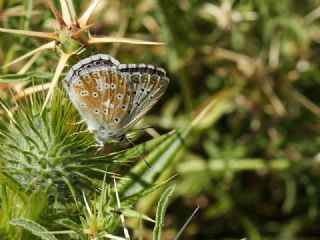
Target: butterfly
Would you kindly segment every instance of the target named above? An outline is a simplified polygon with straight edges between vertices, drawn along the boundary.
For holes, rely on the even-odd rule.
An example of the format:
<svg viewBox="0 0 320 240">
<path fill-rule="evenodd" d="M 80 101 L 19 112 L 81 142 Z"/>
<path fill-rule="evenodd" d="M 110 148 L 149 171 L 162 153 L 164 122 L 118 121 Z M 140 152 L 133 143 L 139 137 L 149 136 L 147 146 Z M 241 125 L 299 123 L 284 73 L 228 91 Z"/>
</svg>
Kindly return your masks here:
<svg viewBox="0 0 320 240">
<path fill-rule="evenodd" d="M 101 145 L 110 140 L 122 141 L 127 139 L 125 133 L 146 114 L 165 92 L 169 83 L 165 70 L 148 64 L 122 64 L 110 55 L 102 54 L 97 54 L 81 60 L 72 67 L 63 82 L 64 87 L 74 105 L 88 126 L 89 131 L 93 133 L 98 144 Z"/>
</svg>

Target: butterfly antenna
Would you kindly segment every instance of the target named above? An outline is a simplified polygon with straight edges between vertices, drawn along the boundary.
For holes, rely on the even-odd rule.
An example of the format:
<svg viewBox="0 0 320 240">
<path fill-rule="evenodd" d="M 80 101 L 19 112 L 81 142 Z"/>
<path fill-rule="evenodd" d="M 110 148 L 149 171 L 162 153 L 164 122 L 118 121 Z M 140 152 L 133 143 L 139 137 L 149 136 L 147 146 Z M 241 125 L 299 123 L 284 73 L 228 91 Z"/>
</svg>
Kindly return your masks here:
<svg viewBox="0 0 320 240">
<path fill-rule="evenodd" d="M 151 165 L 148 163 L 146 159 L 140 151 L 132 141 L 125 135 L 125 139 L 131 143 L 135 149 L 138 154 L 142 156 L 143 159 L 147 166 L 151 169 Z"/>
<path fill-rule="evenodd" d="M 140 131 L 142 130 L 147 132 L 150 136 L 154 138 L 159 136 L 160 134 L 153 128 L 155 127 L 149 126 L 145 127 L 132 130 L 130 131 L 132 132 L 136 131 Z"/>
<path fill-rule="evenodd" d="M 141 128 L 131 129 L 130 132 L 131 132 L 143 130 L 145 130 L 150 128 L 154 128 L 152 126 L 149 126 Z"/>
</svg>

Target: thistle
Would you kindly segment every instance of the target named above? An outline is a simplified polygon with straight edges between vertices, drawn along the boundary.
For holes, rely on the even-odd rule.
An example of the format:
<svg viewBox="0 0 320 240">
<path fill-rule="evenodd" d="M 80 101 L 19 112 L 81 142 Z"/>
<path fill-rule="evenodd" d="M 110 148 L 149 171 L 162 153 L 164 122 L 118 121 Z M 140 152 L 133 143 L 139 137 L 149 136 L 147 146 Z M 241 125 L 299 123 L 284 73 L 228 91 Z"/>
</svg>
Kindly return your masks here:
<svg viewBox="0 0 320 240">
<path fill-rule="evenodd" d="M 72 1 L 60 1 L 61 4 L 62 14 L 59 13 L 52 0 L 46 0 L 59 25 L 59 29 L 54 32 L 49 33 L 47 32 L 40 32 L 24 30 L 0 28 L 0 32 L 10 33 L 35 37 L 49 39 L 51 41 L 35 49 L 7 64 L 2 67 L 7 67 L 41 52 L 45 50 L 52 50 L 57 49 L 60 56 L 55 72 L 52 78 L 51 84 L 47 86 L 49 90 L 43 105 L 42 112 L 50 99 L 54 89 L 58 82 L 60 76 L 68 60 L 74 55 L 78 54 L 88 46 L 91 45 L 106 43 L 118 43 L 137 44 L 158 45 L 162 45 L 163 43 L 145 41 L 126 38 L 106 36 L 100 37 L 92 37 L 88 29 L 92 26 L 87 24 L 89 18 L 100 1 L 101 0 L 92 0 L 87 9 L 78 19 L 75 15 L 74 6 Z M 26 69 L 24 71 L 19 73 L 25 73 Z"/>
<path fill-rule="evenodd" d="M 8 116 L 9 123 L 5 124 L 5 128 L 1 132 L 2 137 L 0 139 L 1 146 L 0 153 L 1 174 L 15 182 L 23 189 L 27 192 L 38 190 L 45 192 L 47 196 L 56 198 L 63 201 L 70 200 L 71 195 L 75 201 L 83 189 L 95 189 L 95 180 L 104 178 L 99 168 L 105 170 L 106 166 L 117 165 L 104 154 L 97 154 L 93 137 L 86 129 L 85 123 L 78 123 L 79 117 L 76 111 L 72 106 L 70 102 L 61 90 L 57 90 L 52 100 L 51 106 L 41 114 L 41 109 L 42 101 L 34 95 L 26 105 L 19 104 L 19 109 L 13 114 L 8 111 Z"/>
</svg>

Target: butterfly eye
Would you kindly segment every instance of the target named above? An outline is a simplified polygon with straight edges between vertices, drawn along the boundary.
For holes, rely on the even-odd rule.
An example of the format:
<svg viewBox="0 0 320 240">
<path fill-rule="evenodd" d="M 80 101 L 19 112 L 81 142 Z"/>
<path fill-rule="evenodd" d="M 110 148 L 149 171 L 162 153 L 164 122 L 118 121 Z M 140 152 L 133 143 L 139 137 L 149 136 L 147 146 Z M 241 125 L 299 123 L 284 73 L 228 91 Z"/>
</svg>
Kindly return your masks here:
<svg viewBox="0 0 320 240">
<path fill-rule="evenodd" d="M 96 114 L 100 113 L 99 112 L 99 109 L 95 109 L 94 112 Z"/>
<path fill-rule="evenodd" d="M 85 108 L 85 104 L 83 103 L 82 102 L 80 106 L 82 107 L 80 108 Z"/>
<path fill-rule="evenodd" d="M 111 89 L 115 89 L 116 88 L 116 84 L 112 83 L 111 85 Z"/>
<path fill-rule="evenodd" d="M 115 117 L 117 118 L 114 118 L 115 123 L 118 123 L 119 122 L 119 118 Z"/>
<path fill-rule="evenodd" d="M 105 88 L 108 89 L 109 89 L 110 85 L 107 83 L 105 83 Z"/>
<path fill-rule="evenodd" d="M 122 105 L 122 110 L 126 110 L 127 109 L 127 105 Z"/>
<path fill-rule="evenodd" d="M 107 111 L 109 110 L 105 109 L 103 110 L 104 114 L 107 114 L 109 112 Z"/>
<path fill-rule="evenodd" d="M 94 98 L 98 97 L 98 93 L 97 92 L 93 92 L 92 95 Z"/>
<path fill-rule="evenodd" d="M 146 90 L 143 88 L 141 88 L 140 91 L 143 92 Z"/>
</svg>

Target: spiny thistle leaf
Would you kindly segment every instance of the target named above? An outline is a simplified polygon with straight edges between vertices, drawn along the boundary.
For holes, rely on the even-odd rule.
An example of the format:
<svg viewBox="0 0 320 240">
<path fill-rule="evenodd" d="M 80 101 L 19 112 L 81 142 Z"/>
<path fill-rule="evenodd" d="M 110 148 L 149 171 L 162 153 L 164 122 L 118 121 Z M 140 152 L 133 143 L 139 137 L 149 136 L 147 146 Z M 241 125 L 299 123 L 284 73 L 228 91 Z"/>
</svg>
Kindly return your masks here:
<svg viewBox="0 0 320 240">
<path fill-rule="evenodd" d="M 25 219 L 13 219 L 10 223 L 13 225 L 20 226 L 29 231 L 36 236 L 37 236 L 44 240 L 57 240 L 54 235 L 45 228 L 37 223 L 31 220 Z"/>
<path fill-rule="evenodd" d="M 57 90 L 50 107 L 46 108 L 44 112 L 40 114 L 42 102 L 34 97 L 24 106 L 19 104 L 19 108 L 12 116 L 9 123 L 5 124 L 5 128 L 2 132 L 0 155 L 0 173 L 11 178 L 15 181 L 26 191 L 33 191 L 37 189 L 44 191 L 49 197 L 57 197 L 61 200 L 75 199 L 81 195 L 82 189 L 96 190 L 95 179 L 103 179 L 103 172 L 107 166 L 112 167 L 118 165 L 109 159 L 117 157 L 110 157 L 106 154 L 98 154 L 93 137 L 87 130 L 84 123 L 76 123 L 80 120 L 76 111 L 69 100 L 61 90 Z"/>
</svg>

